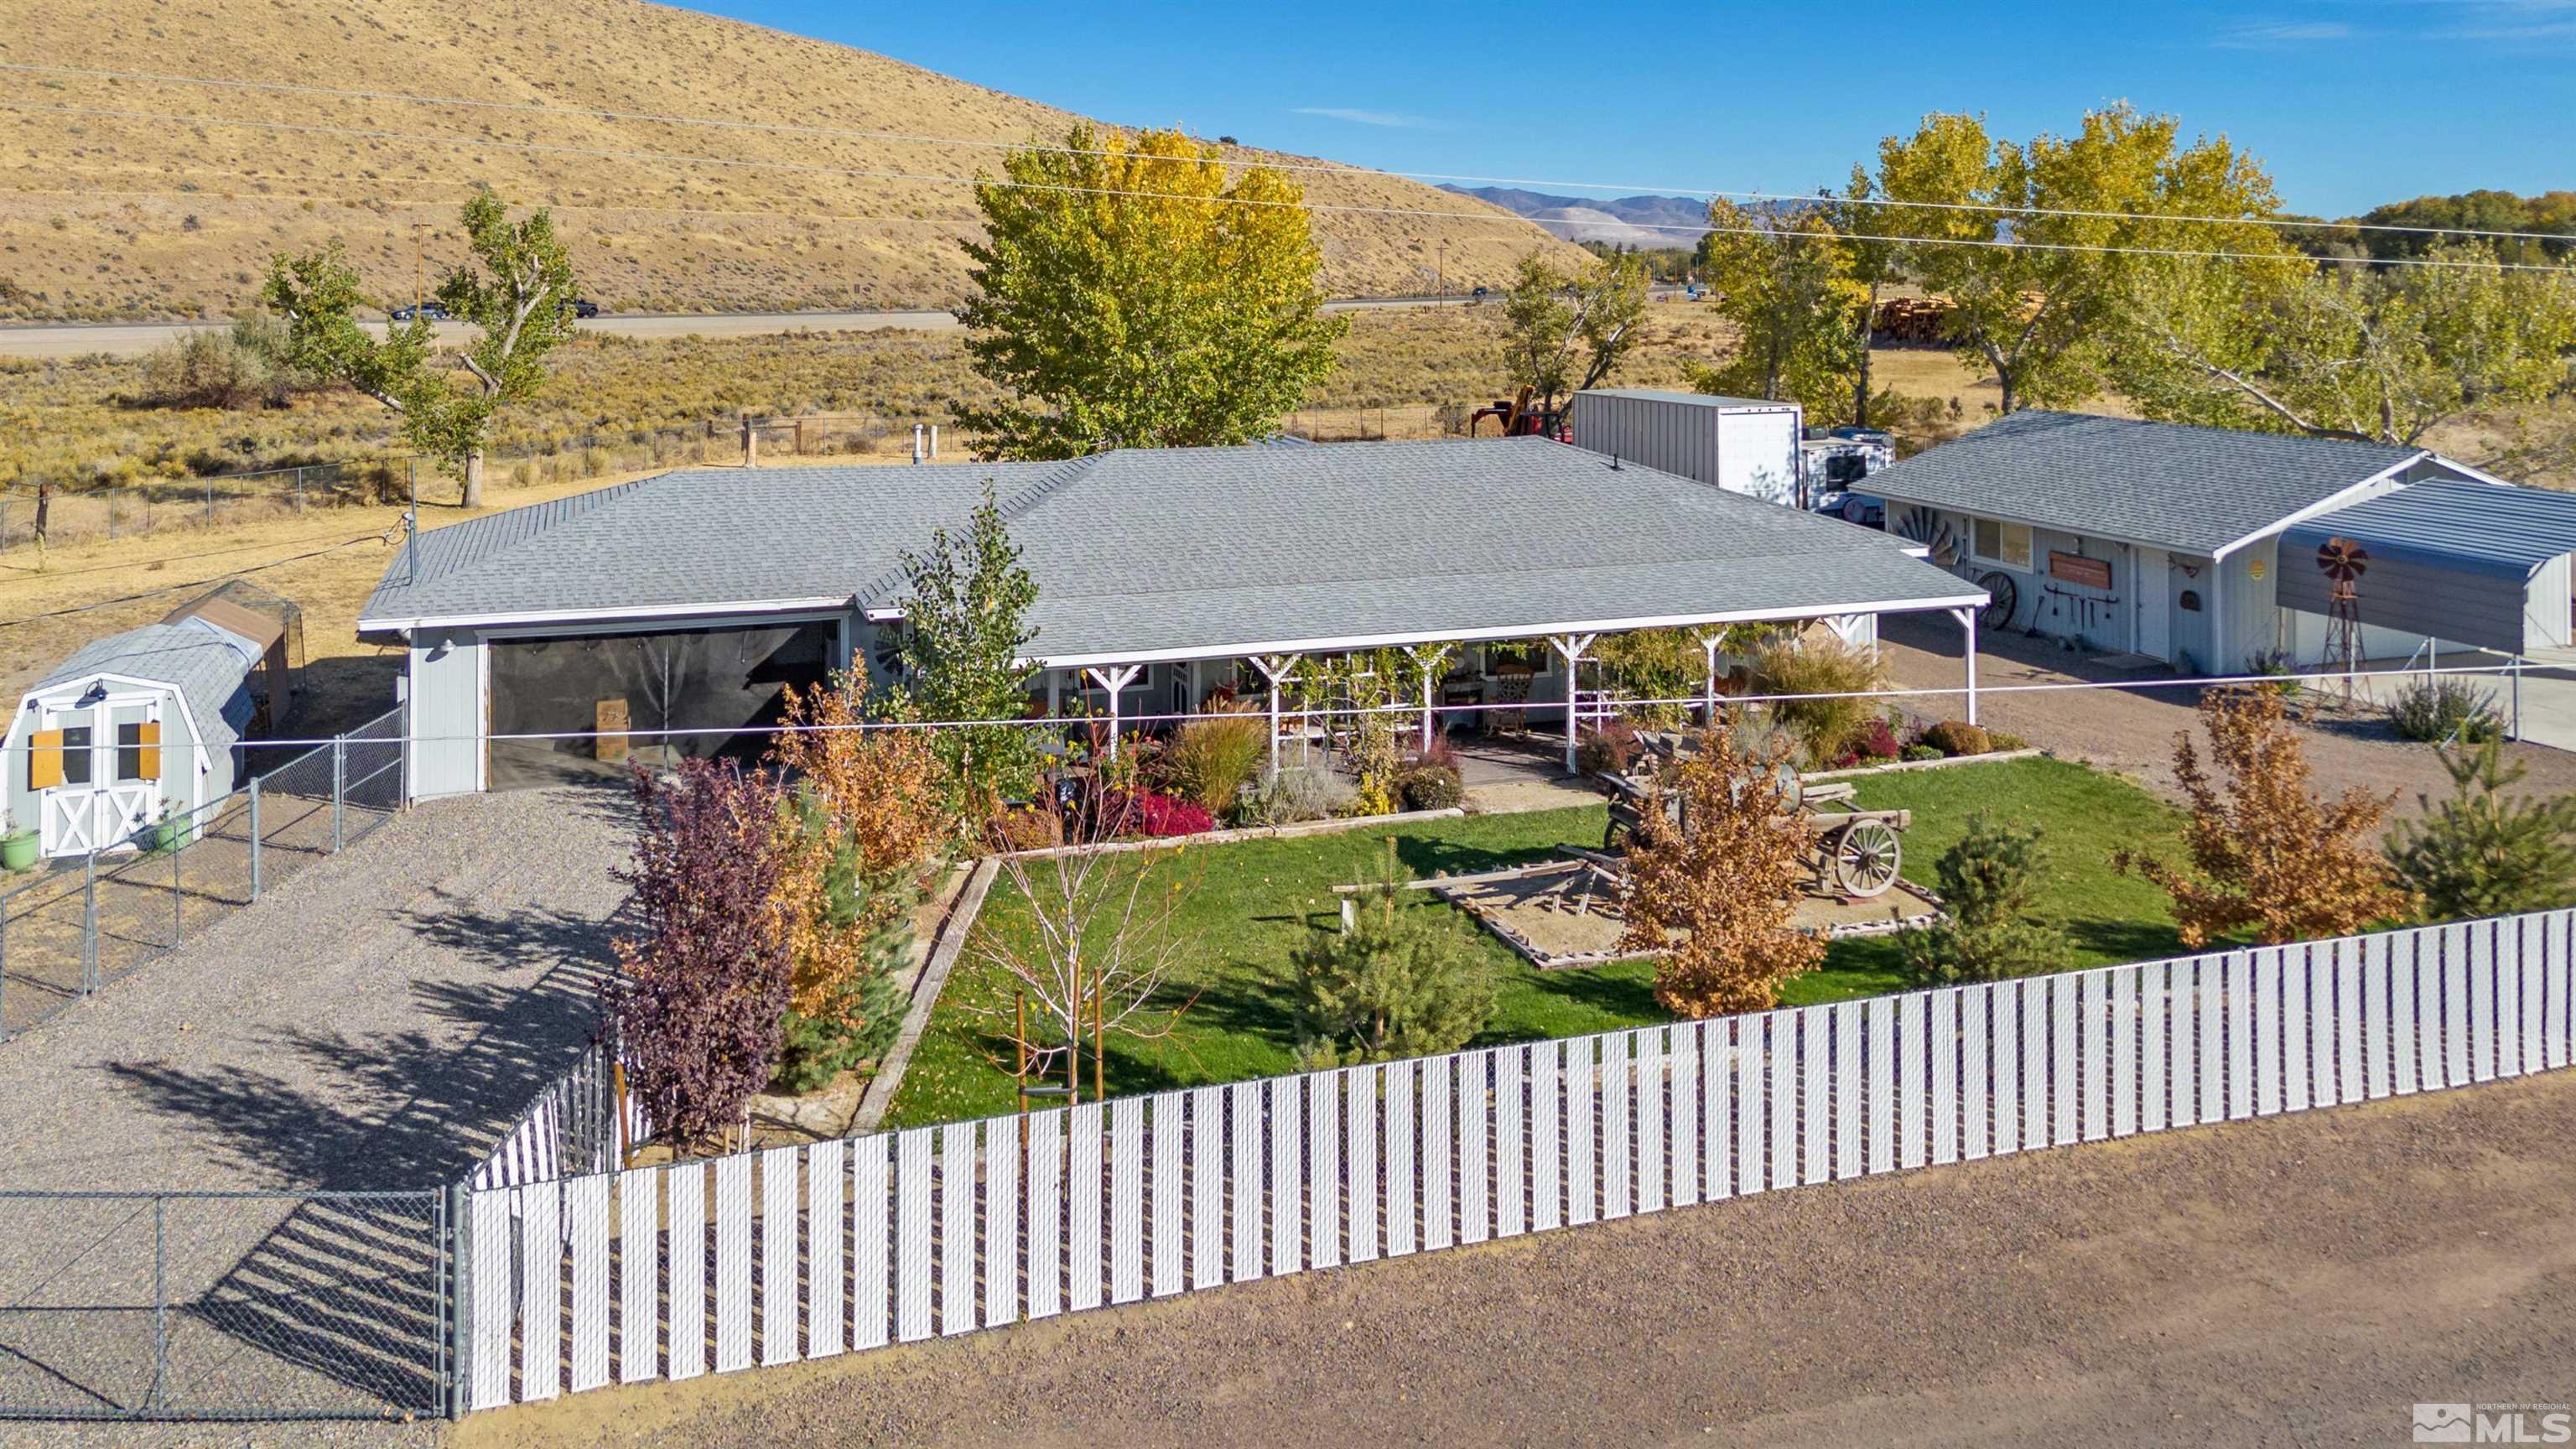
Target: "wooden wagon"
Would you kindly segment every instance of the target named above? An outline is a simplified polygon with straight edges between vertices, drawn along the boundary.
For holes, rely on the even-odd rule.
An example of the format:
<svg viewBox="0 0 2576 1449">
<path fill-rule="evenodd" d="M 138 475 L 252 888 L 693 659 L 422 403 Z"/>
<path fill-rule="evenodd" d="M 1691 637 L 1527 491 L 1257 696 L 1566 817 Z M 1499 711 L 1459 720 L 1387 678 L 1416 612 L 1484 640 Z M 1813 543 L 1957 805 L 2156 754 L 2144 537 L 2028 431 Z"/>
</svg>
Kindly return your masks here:
<svg viewBox="0 0 2576 1449">
<path fill-rule="evenodd" d="M 1805 783 L 1784 763 L 1771 783 L 1777 794 L 1776 815 L 1783 828 L 1803 831 L 1808 891 L 1857 899 L 1880 897 L 1896 885 L 1902 870 L 1902 834 L 1911 824 L 1910 810 L 1863 810 L 1853 805 L 1854 789 L 1848 782 Z M 1602 775 L 1612 791 L 1603 850 L 1621 852 L 1659 800 L 1667 826 L 1683 828 L 1679 795 L 1658 789 L 1656 779 L 1668 774 L 1676 758 L 1677 744 L 1641 738 L 1640 771 Z"/>
</svg>

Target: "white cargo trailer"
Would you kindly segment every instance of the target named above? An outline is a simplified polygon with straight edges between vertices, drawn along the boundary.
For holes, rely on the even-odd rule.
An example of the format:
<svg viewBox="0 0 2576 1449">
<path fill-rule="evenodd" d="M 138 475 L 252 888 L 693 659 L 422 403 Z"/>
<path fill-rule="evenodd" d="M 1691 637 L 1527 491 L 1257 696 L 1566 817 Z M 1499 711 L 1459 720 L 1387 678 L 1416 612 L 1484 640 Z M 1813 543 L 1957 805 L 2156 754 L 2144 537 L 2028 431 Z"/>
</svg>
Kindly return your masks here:
<svg viewBox="0 0 2576 1449">
<path fill-rule="evenodd" d="M 1637 389 L 1593 389 L 1576 394 L 1571 417 L 1572 442 L 1577 446 L 1786 506 L 1803 507 L 1800 460 L 1803 414 L 1797 403 L 1684 392 Z"/>
</svg>

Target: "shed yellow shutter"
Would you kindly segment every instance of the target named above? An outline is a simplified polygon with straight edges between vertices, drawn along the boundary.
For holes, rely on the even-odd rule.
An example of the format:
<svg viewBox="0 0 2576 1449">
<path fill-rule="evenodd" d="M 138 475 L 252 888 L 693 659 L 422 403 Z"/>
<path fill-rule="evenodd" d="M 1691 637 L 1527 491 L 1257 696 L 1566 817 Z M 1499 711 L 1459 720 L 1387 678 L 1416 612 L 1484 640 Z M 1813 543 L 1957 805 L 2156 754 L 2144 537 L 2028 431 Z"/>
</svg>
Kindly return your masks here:
<svg viewBox="0 0 2576 1449">
<path fill-rule="evenodd" d="M 32 791 L 60 785 L 62 778 L 64 730 L 59 729 L 32 732 L 28 739 L 29 749 L 27 770 L 28 788 Z"/>
<path fill-rule="evenodd" d="M 162 726 L 158 720 L 148 720 L 139 724 L 137 733 L 138 753 L 138 780 L 159 780 L 162 774 L 160 741 Z"/>
</svg>

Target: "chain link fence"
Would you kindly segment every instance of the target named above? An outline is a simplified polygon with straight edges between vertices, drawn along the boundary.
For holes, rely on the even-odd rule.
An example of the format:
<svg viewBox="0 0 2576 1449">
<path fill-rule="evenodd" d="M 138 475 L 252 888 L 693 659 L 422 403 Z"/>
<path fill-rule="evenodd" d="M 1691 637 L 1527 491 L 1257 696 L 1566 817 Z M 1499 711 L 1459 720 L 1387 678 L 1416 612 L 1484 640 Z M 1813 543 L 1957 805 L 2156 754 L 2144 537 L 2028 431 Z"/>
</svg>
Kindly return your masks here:
<svg viewBox="0 0 2576 1449">
<path fill-rule="evenodd" d="M 450 1206 L 446 1192 L 0 1192 L 0 1419 L 189 1420 L 427 1418 L 448 1413 Z"/>
<path fill-rule="evenodd" d="M 172 820 L 165 836 L 52 862 L 32 881 L 0 894 L 0 1041 L 50 1016 L 169 952 L 310 863 L 365 836 L 401 809 L 404 711 L 398 708 L 326 744 L 288 755 L 230 795 Z M 247 767 L 259 771 L 263 752 L 253 747 Z"/>
</svg>

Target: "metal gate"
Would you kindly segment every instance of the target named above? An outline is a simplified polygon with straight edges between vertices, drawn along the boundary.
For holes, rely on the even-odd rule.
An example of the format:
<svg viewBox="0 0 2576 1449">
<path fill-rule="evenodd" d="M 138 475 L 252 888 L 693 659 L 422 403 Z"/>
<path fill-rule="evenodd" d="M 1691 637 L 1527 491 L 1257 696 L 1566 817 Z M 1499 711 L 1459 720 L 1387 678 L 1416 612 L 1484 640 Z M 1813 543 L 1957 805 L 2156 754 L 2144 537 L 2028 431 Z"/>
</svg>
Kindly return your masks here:
<svg viewBox="0 0 2576 1449">
<path fill-rule="evenodd" d="M 445 1416 L 451 1243 L 444 1192 L 161 1193 L 0 1192 L 0 1419 L 394 1419 Z"/>
</svg>

